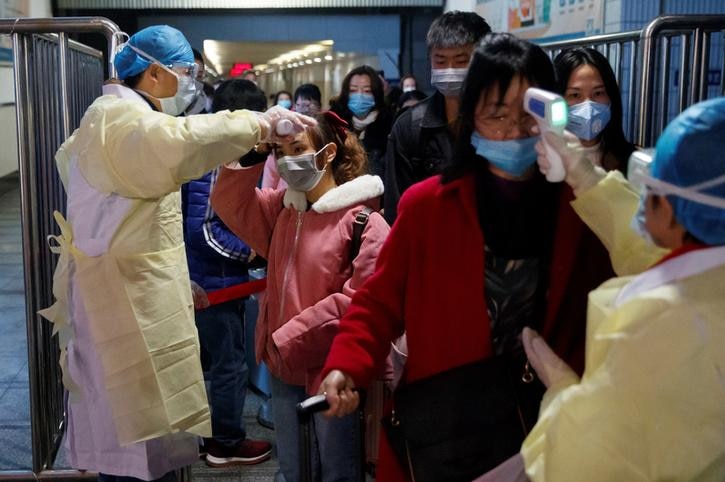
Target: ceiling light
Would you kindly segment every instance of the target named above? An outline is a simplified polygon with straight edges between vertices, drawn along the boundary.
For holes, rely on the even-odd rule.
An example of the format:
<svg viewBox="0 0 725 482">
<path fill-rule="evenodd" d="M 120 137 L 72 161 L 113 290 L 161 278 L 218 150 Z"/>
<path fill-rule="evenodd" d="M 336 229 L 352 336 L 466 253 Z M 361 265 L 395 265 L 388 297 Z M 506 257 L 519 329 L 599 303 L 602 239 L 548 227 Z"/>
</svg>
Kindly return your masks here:
<svg viewBox="0 0 725 482">
<path fill-rule="evenodd" d="M 323 58 L 327 61 L 329 61 L 333 60 L 333 56 L 328 54 Z"/>
<path fill-rule="evenodd" d="M 319 63 L 323 60 L 319 57 L 315 57 L 314 60 L 314 62 Z"/>
<path fill-rule="evenodd" d="M 311 64 L 314 62 L 310 59 L 306 59 L 305 62 L 307 64 Z"/>
</svg>

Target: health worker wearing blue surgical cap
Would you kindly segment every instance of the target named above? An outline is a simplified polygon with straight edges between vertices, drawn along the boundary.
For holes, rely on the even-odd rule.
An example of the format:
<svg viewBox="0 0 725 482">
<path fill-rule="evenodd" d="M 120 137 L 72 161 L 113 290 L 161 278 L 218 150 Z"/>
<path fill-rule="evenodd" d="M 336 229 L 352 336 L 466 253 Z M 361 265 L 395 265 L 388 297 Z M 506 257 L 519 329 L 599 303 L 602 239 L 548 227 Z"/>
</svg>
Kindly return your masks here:
<svg viewBox="0 0 725 482">
<path fill-rule="evenodd" d="M 589 295 L 585 370 L 581 379 L 555 355 L 540 336 L 525 328 L 522 339 L 529 360 L 548 389 L 541 405 L 538 422 L 524 442 L 518 461 L 531 481 L 721 481 L 725 479 L 725 349 L 725 149 L 725 97 L 693 105 L 672 121 L 661 135 L 649 163 L 645 154 L 631 157 L 628 183 L 618 171 L 606 174 L 586 157 L 573 135 L 563 139 L 548 133 L 546 139 L 562 157 L 569 182 L 576 191 L 575 210 L 603 240 L 610 251 L 635 249 L 626 245 L 640 234 L 647 239 L 637 247 L 645 264 L 658 254 L 660 259 L 641 274 L 610 279 Z M 513 480 L 516 458 L 479 480 Z M 544 149 L 540 149 L 539 163 L 544 171 L 550 166 Z"/>
<path fill-rule="evenodd" d="M 240 110 L 177 118 L 194 99 L 195 66 L 191 47 L 180 31 L 164 25 L 144 28 L 116 50 L 114 64 L 123 83 L 110 84 L 103 90 L 114 95 L 102 95 L 88 108 L 78 128 L 56 153 L 57 166 L 67 194 L 66 216 L 55 213 L 62 234 L 53 238 L 53 251 L 60 253 L 53 290 L 58 302 L 41 313 L 60 330 L 62 379 L 69 393 L 66 446 L 71 467 L 98 472 L 105 481 L 119 476 L 148 480 L 173 478 L 173 470 L 195 462 L 198 456 L 197 436 L 211 437 L 210 416 L 199 357 L 199 348 L 193 308 L 208 305 L 205 293 L 196 285 L 193 297 L 184 250 L 179 186 L 213 169 L 246 156 L 261 156 L 254 151 L 256 143 L 275 140 L 276 124 L 283 119 L 293 125 L 293 135 L 314 121 L 279 107 L 263 113 Z"/>
</svg>

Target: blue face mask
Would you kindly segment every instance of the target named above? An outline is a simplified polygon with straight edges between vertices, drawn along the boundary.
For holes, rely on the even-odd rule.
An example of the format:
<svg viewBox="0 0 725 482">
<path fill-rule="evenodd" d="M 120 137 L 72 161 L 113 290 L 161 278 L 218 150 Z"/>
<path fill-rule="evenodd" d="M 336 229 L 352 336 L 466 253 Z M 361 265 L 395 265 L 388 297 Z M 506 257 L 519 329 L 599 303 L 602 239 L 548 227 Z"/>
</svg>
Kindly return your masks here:
<svg viewBox="0 0 725 482">
<path fill-rule="evenodd" d="M 569 114 L 568 124 L 566 128 L 580 139 L 587 141 L 591 141 L 601 134 L 611 119 L 611 111 L 609 105 L 595 102 L 588 100 L 570 107 Z"/>
<path fill-rule="evenodd" d="M 363 118 L 370 112 L 375 105 L 375 100 L 373 95 L 368 93 L 359 93 L 350 93 L 347 107 L 356 117 Z"/>
<path fill-rule="evenodd" d="M 537 154 L 534 147 L 539 138 L 539 136 L 510 140 L 499 141 L 486 139 L 474 131 L 471 137 L 471 144 L 475 149 L 477 154 L 483 157 L 496 167 L 516 177 L 520 177 L 536 162 Z"/>
<path fill-rule="evenodd" d="M 287 99 L 282 99 L 278 101 L 277 104 L 278 105 L 286 109 L 290 109 L 292 105 L 291 100 Z"/>
</svg>

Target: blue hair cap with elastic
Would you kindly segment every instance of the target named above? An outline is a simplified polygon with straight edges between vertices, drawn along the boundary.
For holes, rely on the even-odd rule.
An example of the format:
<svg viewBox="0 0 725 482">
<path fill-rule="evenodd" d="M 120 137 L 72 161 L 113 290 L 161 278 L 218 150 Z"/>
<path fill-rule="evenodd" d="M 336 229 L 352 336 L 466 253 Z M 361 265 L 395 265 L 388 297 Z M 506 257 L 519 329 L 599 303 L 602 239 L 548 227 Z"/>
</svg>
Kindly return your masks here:
<svg viewBox="0 0 725 482">
<path fill-rule="evenodd" d="M 658 140 L 651 168 L 651 174 L 655 178 L 680 187 L 687 188 L 725 175 L 725 96 L 694 104 L 676 117 L 667 127 Z M 699 203 L 673 195 L 668 195 L 668 199 L 673 206 L 675 218 L 694 236 L 708 245 L 725 245 L 725 210 L 720 208 Z M 725 181 L 700 191 L 725 200 Z"/>
<path fill-rule="evenodd" d="M 167 25 L 158 25 L 145 28 L 130 37 L 128 44 L 146 53 L 165 65 L 170 65 L 176 63 L 185 63 L 190 65 L 194 63 L 192 48 L 183 34 L 178 30 Z M 122 80 L 141 73 L 147 69 L 154 61 L 147 58 L 127 46 L 114 56 L 114 65 L 118 73 L 118 77 Z"/>
</svg>

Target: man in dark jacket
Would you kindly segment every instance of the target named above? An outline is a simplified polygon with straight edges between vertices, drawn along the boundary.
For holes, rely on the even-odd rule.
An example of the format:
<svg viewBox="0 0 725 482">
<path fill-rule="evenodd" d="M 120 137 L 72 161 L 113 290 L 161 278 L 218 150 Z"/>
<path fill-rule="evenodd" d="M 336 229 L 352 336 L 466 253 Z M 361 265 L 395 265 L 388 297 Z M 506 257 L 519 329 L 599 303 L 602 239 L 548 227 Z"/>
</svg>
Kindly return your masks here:
<svg viewBox="0 0 725 482">
<path fill-rule="evenodd" d="M 474 47 L 485 34 L 491 31 L 490 27 L 482 17 L 472 12 L 450 11 L 433 20 L 426 39 L 432 66 L 431 83 L 437 90 L 433 95 L 404 112 L 396 121 L 390 134 L 386 151 L 384 215 L 391 226 L 397 215 L 397 205 L 402 193 L 413 184 L 439 173 L 450 164 L 453 153 L 454 136 L 453 132 L 454 122 L 458 116 L 459 93 L 463 83 Z"/>
<path fill-rule="evenodd" d="M 248 377 L 244 345 L 244 299 L 233 299 L 210 306 L 206 303 L 196 306 L 195 319 L 201 346 L 208 356 L 209 366 L 208 373 L 213 439 L 205 441 L 207 464 L 218 467 L 242 464 L 256 464 L 268 459 L 271 453 L 270 442 L 247 439 L 242 420 Z M 209 198 L 219 172 L 216 168 L 201 178 L 190 182 L 182 188 L 186 250 L 190 276 L 195 294 L 195 306 L 197 297 L 206 298 L 206 293 L 232 287 L 248 280 L 248 264 L 255 255 L 250 248 L 227 228 L 211 207 Z M 262 111 L 266 106 L 266 98 L 256 85 L 247 80 L 235 79 L 220 85 L 213 101 L 212 111 L 243 109 Z M 246 156 L 259 156 L 253 150 Z"/>
</svg>

